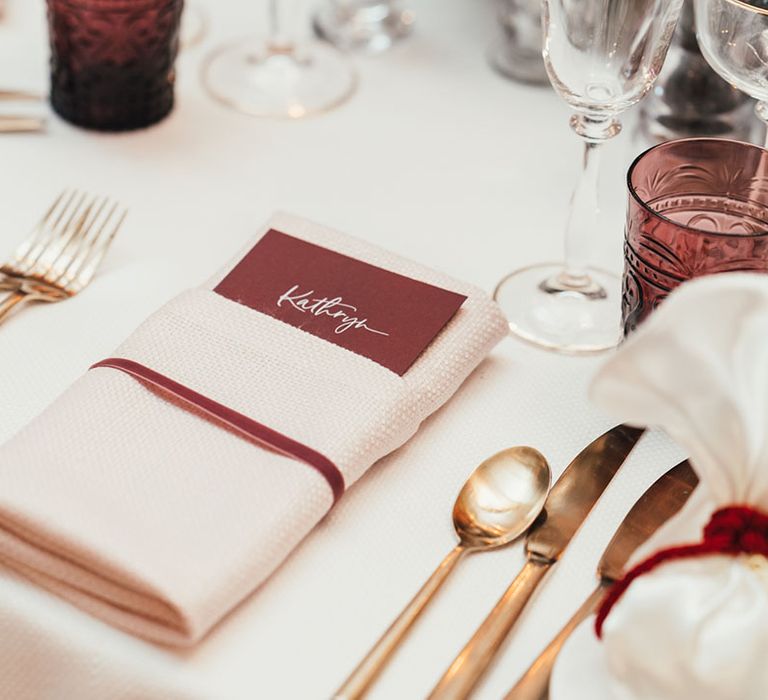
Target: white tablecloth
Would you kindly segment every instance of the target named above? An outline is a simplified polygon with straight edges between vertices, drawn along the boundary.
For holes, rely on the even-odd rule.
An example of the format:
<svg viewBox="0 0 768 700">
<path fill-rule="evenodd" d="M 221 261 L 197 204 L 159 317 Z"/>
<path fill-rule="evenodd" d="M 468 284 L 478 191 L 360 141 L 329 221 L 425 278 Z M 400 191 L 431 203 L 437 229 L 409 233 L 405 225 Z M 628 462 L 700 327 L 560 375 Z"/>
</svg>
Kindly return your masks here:
<svg viewBox="0 0 768 700">
<path fill-rule="evenodd" d="M 567 201 L 579 164 L 579 143 L 567 127 L 567 108 L 549 89 L 526 87 L 503 80 L 488 69 L 483 56 L 495 27 L 492 4 L 475 0 L 421 0 L 415 36 L 386 55 L 359 58 L 360 90 L 347 106 L 320 118 L 292 123 L 259 121 L 228 112 L 208 99 L 198 84 L 199 59 L 218 41 L 264 24 L 264 1 L 207 0 L 212 27 L 205 43 L 180 57 L 178 107 L 169 120 L 148 131 L 116 136 L 83 132 L 54 119 L 47 135 L 0 136 L 0 251 L 10 251 L 61 188 L 70 184 L 117 196 L 131 207 L 130 217 L 102 273 L 85 294 L 55 307 L 36 307 L 0 327 L 0 440 L 5 440 L 43 408 L 92 363 L 108 355 L 146 315 L 183 288 L 197 284 L 231 256 L 274 209 L 288 210 L 359 236 L 490 289 L 511 268 L 559 256 Z M 454 543 L 450 515 L 453 499 L 468 473 L 486 456 L 513 444 L 532 444 L 546 453 L 557 474 L 577 451 L 611 424 L 587 402 L 585 388 L 599 359 L 567 358 L 534 350 L 510 339 L 480 368 L 451 403 L 426 423 L 415 439 L 373 469 L 263 587 L 196 649 L 183 653 L 155 647 L 113 629 L 13 576 L 0 572 L 0 697 L 13 687 L 14 698 L 106 698 L 104 688 L 122 684 L 125 698 L 283 699 L 327 698 Z M 618 522 L 640 492 L 677 459 L 677 449 L 655 434 L 642 443 L 537 597 L 478 697 L 499 698 L 592 587 L 594 565 Z M 371 694 L 375 698 L 417 698 L 425 695 L 522 565 L 520 545 L 467 559 Z M 13 0 L 0 29 L 0 86 L 45 87 L 46 58 L 42 0 Z M 626 163 L 639 149 L 627 132 L 606 147 L 602 262 L 619 269 Z"/>
</svg>

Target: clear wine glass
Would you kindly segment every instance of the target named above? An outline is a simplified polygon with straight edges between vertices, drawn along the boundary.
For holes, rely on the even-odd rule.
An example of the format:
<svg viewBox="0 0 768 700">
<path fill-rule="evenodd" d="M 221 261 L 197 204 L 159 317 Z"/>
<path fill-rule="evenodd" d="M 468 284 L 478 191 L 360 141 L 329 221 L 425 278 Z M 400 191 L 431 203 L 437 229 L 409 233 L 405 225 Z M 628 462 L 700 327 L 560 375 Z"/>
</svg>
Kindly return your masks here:
<svg viewBox="0 0 768 700">
<path fill-rule="evenodd" d="M 748 3 L 737 0 L 695 0 L 696 32 L 702 54 L 714 70 L 730 84 L 757 100 L 755 112 L 768 127 L 768 1 Z M 768 130 L 765 137 L 768 148 Z"/>
<path fill-rule="evenodd" d="M 532 266 L 512 273 L 498 284 L 495 297 L 507 315 L 512 333 L 540 347 L 573 354 L 597 352 L 615 346 L 620 338 L 620 283 L 617 275 L 588 266 L 595 240 L 598 210 L 598 161 L 601 144 L 620 132 L 618 115 L 640 100 L 650 89 L 662 67 L 683 0 L 543 0 L 544 60 L 550 80 L 556 90 L 575 111 L 569 124 L 584 141 L 583 171 L 572 197 L 565 237 L 565 263 Z"/>
<path fill-rule="evenodd" d="M 296 40 L 293 35 L 291 16 L 297 9 L 297 0 L 269 0 L 269 35 L 266 39 L 254 37 L 242 39 L 226 45 L 214 51 L 203 64 L 202 75 L 203 84 L 212 96 L 230 108 L 253 116 L 296 119 L 327 111 L 340 105 L 352 95 L 357 85 L 356 73 L 340 52 L 326 43 Z"/>
<path fill-rule="evenodd" d="M 399 0 L 322 0 L 314 16 L 313 24 L 317 34 L 342 50 L 359 50 L 371 52 L 384 51 L 411 33 L 415 15 Z"/>
</svg>

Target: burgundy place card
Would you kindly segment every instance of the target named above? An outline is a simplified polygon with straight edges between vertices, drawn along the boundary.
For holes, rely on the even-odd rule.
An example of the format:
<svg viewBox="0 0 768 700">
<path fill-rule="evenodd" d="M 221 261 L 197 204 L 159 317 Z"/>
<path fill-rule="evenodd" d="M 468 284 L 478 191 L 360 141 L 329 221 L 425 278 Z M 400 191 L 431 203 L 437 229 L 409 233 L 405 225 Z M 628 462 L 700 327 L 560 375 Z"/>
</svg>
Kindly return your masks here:
<svg viewBox="0 0 768 700">
<path fill-rule="evenodd" d="M 215 289 L 218 294 L 370 359 L 402 376 L 447 324 L 466 300 L 465 296 L 383 269 L 272 229 L 268 231 Z"/>
</svg>

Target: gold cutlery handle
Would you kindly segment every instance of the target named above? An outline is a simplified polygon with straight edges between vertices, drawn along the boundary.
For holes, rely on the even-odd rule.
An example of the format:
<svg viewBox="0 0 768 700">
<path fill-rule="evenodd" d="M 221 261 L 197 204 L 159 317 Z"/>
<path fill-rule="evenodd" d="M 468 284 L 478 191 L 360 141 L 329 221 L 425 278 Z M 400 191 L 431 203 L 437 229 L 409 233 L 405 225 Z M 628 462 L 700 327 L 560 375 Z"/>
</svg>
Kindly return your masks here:
<svg viewBox="0 0 768 700">
<path fill-rule="evenodd" d="M 10 277 L 0 274 L 0 291 L 13 291 L 18 289 L 21 287 L 22 281 L 17 278 Z"/>
<path fill-rule="evenodd" d="M 369 688 L 382 671 L 397 648 L 438 590 L 443 584 L 468 549 L 462 545 L 457 545 L 446 557 L 398 617 L 386 631 L 366 656 L 334 695 L 334 700 L 356 700 L 365 696 Z"/>
<path fill-rule="evenodd" d="M 41 117 L 7 116 L 0 116 L 0 134 L 5 133 L 31 133 L 40 132 L 44 130 L 46 126 L 46 120 Z"/>
<path fill-rule="evenodd" d="M 600 584 L 584 602 L 562 629 L 533 663 L 513 688 L 509 692 L 503 700 L 547 700 L 549 683 L 554 664 L 564 644 L 576 628 L 595 611 L 603 597 L 605 589 Z"/>
<path fill-rule="evenodd" d="M 0 303 L 0 322 L 2 322 L 5 318 L 15 307 L 24 303 L 30 299 L 30 295 L 26 292 L 21 290 L 17 290 L 12 292 L 4 299 Z"/>
<path fill-rule="evenodd" d="M 430 700 L 462 700 L 468 697 L 489 666 L 540 582 L 552 563 L 529 559 L 522 570 L 446 672 L 430 695 Z"/>
<path fill-rule="evenodd" d="M 45 96 L 41 93 L 37 93 L 25 90 L 0 90 L 0 100 L 17 101 L 26 101 L 41 102 L 45 100 Z M 0 0 L 0 7 L 2 4 L 2 0 Z"/>
</svg>

